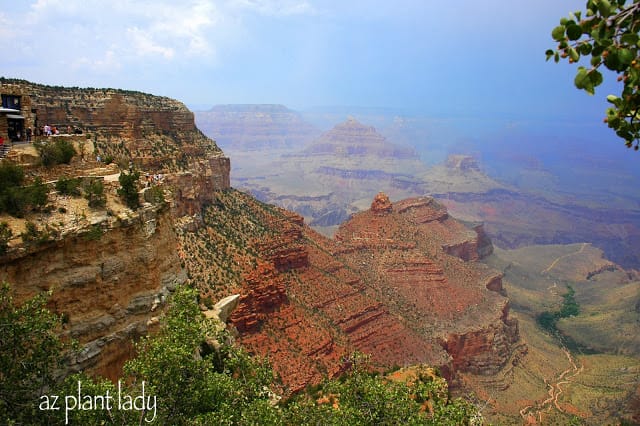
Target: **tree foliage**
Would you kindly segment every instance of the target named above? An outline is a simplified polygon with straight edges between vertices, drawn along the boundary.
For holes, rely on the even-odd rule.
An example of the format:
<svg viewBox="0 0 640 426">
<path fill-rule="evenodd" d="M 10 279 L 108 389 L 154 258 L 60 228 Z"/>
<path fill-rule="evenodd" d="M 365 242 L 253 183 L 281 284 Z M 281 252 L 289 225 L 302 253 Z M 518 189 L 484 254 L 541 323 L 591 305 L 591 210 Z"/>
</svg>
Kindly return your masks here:
<svg viewBox="0 0 640 426">
<path fill-rule="evenodd" d="M 0 163 L 0 213 L 6 212 L 13 216 L 22 217 L 30 209 L 38 209 L 47 204 L 48 198 L 48 188 L 38 176 L 31 185 L 24 185 L 25 178 L 23 169 L 18 165 L 5 160 Z"/>
<path fill-rule="evenodd" d="M 137 184 L 140 176 L 139 172 L 135 171 L 131 171 L 130 173 L 125 173 L 124 171 L 120 173 L 119 180 L 121 187 L 117 190 L 118 194 L 125 202 L 127 206 L 133 210 L 135 210 L 140 207 L 138 192 L 138 188 Z"/>
<path fill-rule="evenodd" d="M 475 407 L 467 402 L 450 399 L 445 381 L 433 374 L 418 374 L 412 382 L 395 381 L 371 372 L 366 357 L 355 354 L 348 361 L 352 368 L 339 379 L 327 380 L 313 390 L 280 401 L 272 391 L 277 381 L 268 364 L 230 343 L 226 333 L 217 329 L 214 323 L 202 316 L 196 301 L 196 291 L 186 287 L 179 287 L 172 297 L 158 334 L 141 339 L 136 345 L 137 356 L 125 365 L 125 375 L 117 385 L 107 380 L 76 374 L 56 385 L 50 373 L 59 360 L 62 346 L 53 332 L 61 322 L 44 308 L 44 297 L 38 297 L 20 307 L 13 306 L 7 284 L 0 293 L 0 349 L 0 424 L 45 424 L 120 425 L 139 424 L 196 425 L 370 425 L 374 424 L 445 425 L 469 424 L 478 415 Z M 72 398 L 82 393 L 81 400 L 98 401 L 100 396 L 111 395 L 113 399 L 110 407 L 95 405 L 81 409 L 73 403 L 71 410 L 64 410 L 65 396 Z M 120 396 L 153 398 L 153 404 L 147 404 L 144 410 L 124 409 L 117 404 Z M 63 409 L 56 411 L 49 409 L 49 395 L 58 395 Z M 209 339 L 217 335 L 215 344 Z"/>
<path fill-rule="evenodd" d="M 560 24 L 551 31 L 552 38 L 558 43 L 556 48 L 545 51 L 547 60 L 553 58 L 556 63 L 565 58 L 571 63 L 578 63 L 583 57 L 590 58 L 590 64 L 586 66 L 579 66 L 574 82 L 576 87 L 593 95 L 596 87 L 602 84 L 604 78 L 601 69 L 607 69 L 619 75 L 618 80 L 622 85 L 620 96 L 610 95 L 606 97 L 611 106 L 607 108 L 604 120 L 628 146 L 638 150 L 640 141 L 640 60 L 639 56 L 640 38 L 637 34 L 640 30 L 640 0 L 635 0 L 629 4 L 624 0 L 587 0 L 585 12 L 578 11 L 560 20 Z"/>
<path fill-rule="evenodd" d="M 97 208 L 104 207 L 107 201 L 106 196 L 104 192 L 104 185 L 102 181 L 98 179 L 89 180 L 84 186 L 85 197 L 88 201 L 89 207 L 93 208 Z"/>
<path fill-rule="evenodd" d="M 39 153 L 43 165 L 47 167 L 53 166 L 59 164 L 69 164 L 77 152 L 71 142 L 62 138 L 58 138 L 53 142 L 35 143 L 35 146 Z"/>
<path fill-rule="evenodd" d="M 46 309 L 46 295 L 39 295 L 19 305 L 14 304 L 10 287 L 7 283 L 1 283 L 0 288 L 0 424 L 33 424 L 35 419 L 41 417 L 37 410 L 37 398 L 43 390 L 55 384 L 54 375 L 55 369 L 60 366 L 64 347 L 56 333 L 61 323 L 59 318 Z"/>
</svg>

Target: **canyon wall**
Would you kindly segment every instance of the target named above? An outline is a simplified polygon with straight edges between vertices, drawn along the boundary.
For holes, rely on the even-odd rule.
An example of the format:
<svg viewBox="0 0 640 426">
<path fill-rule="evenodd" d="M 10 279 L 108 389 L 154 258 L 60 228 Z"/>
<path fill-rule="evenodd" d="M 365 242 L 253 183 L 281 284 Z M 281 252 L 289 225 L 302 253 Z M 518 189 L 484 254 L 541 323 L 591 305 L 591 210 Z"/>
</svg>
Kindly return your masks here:
<svg viewBox="0 0 640 426">
<path fill-rule="evenodd" d="M 193 114 L 180 102 L 143 93 L 110 89 L 85 89 L 44 86 L 24 81 L 1 79 L 0 92 L 20 97 L 24 127 L 57 126 L 63 135 L 70 129 L 74 136 L 58 136 L 71 140 L 78 147 L 84 139 L 90 151 L 73 159 L 71 164 L 44 168 L 35 164 L 28 165 L 30 176 L 40 176 L 53 183 L 58 177 L 93 176 L 105 184 L 106 206 L 90 208 L 82 197 L 61 196 L 52 191 L 49 195 L 49 212 L 29 213 L 24 219 L 0 215 L 0 221 L 7 221 L 13 231 L 8 253 L 0 258 L 0 278 L 11 283 L 18 302 L 41 291 L 51 290 L 50 307 L 63 316 L 65 322 L 63 334 L 79 341 L 84 349 L 71 363 L 71 371 L 88 369 L 114 379 L 118 376 L 124 361 L 131 356 L 131 339 L 146 334 L 156 323 L 169 292 L 177 285 L 187 281 L 187 273 L 178 257 L 179 245 L 174 228 L 184 215 L 191 219 L 213 200 L 213 192 L 229 188 L 230 162 L 212 140 L 206 137 L 195 127 Z M 132 167 L 144 174 L 162 174 L 162 181 L 158 184 L 168 202 L 153 205 L 146 202 L 135 212 L 127 208 L 117 194 L 119 170 Z M 19 237 L 27 221 L 35 223 L 39 229 L 56 230 L 44 242 L 24 244 Z M 15 146 L 9 157 L 21 158 L 20 152 L 35 151 L 31 145 Z M 33 141 L 49 143 L 58 138 L 37 135 Z M 106 167 L 105 161 L 110 156 L 114 163 Z"/>
<path fill-rule="evenodd" d="M 65 238 L 42 243 L 13 247 L 8 256 L 0 258 L 0 279 L 12 283 L 18 303 L 42 291 L 52 291 L 48 306 L 64 318 L 63 335 L 77 340 L 84 348 L 71 362 L 70 371 L 89 369 L 112 379 L 119 377 L 124 361 L 131 356 L 131 340 L 147 333 L 156 323 L 169 293 L 178 285 L 186 281 L 186 274 L 181 266 L 175 250 L 177 242 L 172 226 L 172 219 L 168 209 L 149 206 L 131 215 L 119 217 L 105 215 L 95 218 L 88 227 L 80 227 L 68 233 Z M 100 234 L 89 234 L 91 227 L 99 227 Z"/>
</svg>

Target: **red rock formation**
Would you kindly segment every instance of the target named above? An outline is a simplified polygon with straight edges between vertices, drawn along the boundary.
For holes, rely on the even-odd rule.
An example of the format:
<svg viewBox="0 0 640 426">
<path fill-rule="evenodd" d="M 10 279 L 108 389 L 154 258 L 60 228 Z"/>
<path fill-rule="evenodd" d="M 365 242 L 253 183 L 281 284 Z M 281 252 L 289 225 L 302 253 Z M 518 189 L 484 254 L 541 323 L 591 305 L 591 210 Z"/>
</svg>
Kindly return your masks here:
<svg viewBox="0 0 640 426">
<path fill-rule="evenodd" d="M 375 214 L 381 214 L 379 215 L 385 214 L 391 212 L 392 208 L 392 204 L 390 201 L 388 196 L 382 192 L 379 192 L 375 197 L 371 205 L 371 211 Z"/>
<path fill-rule="evenodd" d="M 335 237 L 341 247 L 337 253 L 353 270 L 361 274 L 365 280 L 378 294 L 386 297 L 384 304 L 392 314 L 402 316 L 411 328 L 427 337 L 427 341 L 445 343 L 441 346 L 452 358 L 451 373 L 461 370 L 491 375 L 501 368 L 509 358 L 518 338 L 517 323 L 509 319 L 507 300 L 499 293 L 503 292 L 500 274 L 472 261 L 478 259 L 477 244 L 477 233 L 449 217 L 442 206 L 429 198 L 399 201 L 388 215 L 381 216 L 372 211 L 357 214 L 349 221 L 342 225 Z M 405 242 L 404 246 L 398 245 L 398 241 Z"/>
<path fill-rule="evenodd" d="M 260 262 L 255 270 L 248 272 L 243 278 L 245 285 L 242 289 L 238 307 L 235 309 L 230 318 L 230 322 L 241 332 L 253 331 L 269 314 L 279 309 L 281 305 L 287 302 L 287 298 L 284 281 L 277 273 L 273 266 L 267 263 Z"/>
<path fill-rule="evenodd" d="M 206 134 L 217 141 L 220 147 L 226 151 L 250 151 L 263 152 L 278 149 L 295 148 L 303 145 L 318 134 L 317 130 L 307 123 L 295 112 L 281 105 L 217 105 L 207 111 L 195 111 L 196 124 Z"/>
</svg>

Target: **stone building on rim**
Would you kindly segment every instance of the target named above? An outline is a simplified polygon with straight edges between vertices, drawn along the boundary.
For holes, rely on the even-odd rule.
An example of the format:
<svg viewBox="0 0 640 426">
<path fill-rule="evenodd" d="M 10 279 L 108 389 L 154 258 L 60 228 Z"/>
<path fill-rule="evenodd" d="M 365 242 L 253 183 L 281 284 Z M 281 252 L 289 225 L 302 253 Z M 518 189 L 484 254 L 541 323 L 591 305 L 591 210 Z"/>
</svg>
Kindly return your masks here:
<svg viewBox="0 0 640 426">
<path fill-rule="evenodd" d="M 31 129 L 32 133 L 37 127 L 37 122 L 36 109 L 32 107 L 32 103 L 29 94 L 25 92 L 24 86 L 17 84 L 13 84 L 2 81 L 0 84 L 0 95 L 2 103 L 0 109 L 0 137 L 7 141 L 22 141 L 26 140 L 27 129 Z"/>
</svg>

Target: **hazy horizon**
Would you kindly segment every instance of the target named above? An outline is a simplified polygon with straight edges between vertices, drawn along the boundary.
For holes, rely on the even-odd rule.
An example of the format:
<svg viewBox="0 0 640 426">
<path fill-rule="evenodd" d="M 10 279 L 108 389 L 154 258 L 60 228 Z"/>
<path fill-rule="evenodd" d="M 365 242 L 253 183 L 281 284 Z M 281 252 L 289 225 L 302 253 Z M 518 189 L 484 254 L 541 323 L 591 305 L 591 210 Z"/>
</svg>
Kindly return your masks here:
<svg viewBox="0 0 640 426">
<path fill-rule="evenodd" d="M 423 114 L 484 117 L 491 115 L 519 118 L 582 118 L 587 122 L 604 116 L 605 96 L 615 84 L 605 85 L 593 98 L 573 88 L 574 65 L 545 63 L 544 51 L 554 45 L 549 32 L 567 13 L 584 8 L 584 0 L 559 2 L 544 0 L 529 4 L 491 0 L 483 3 L 464 1 L 454 4 L 413 1 L 388 2 L 287 0 L 193 0 L 185 2 L 116 0 L 106 4 L 96 0 L 34 0 L 5 3 L 0 14 L 0 44 L 5 52 L 19 52 L 5 55 L 2 73 L 5 77 L 21 78 L 43 84 L 90 87 L 110 87 L 141 91 L 172 97 L 190 105 L 277 103 L 297 110 L 328 105 L 352 105 L 401 109 Z"/>
</svg>

